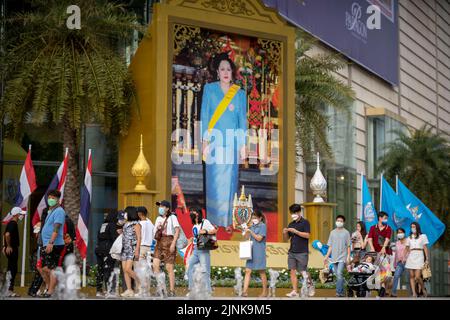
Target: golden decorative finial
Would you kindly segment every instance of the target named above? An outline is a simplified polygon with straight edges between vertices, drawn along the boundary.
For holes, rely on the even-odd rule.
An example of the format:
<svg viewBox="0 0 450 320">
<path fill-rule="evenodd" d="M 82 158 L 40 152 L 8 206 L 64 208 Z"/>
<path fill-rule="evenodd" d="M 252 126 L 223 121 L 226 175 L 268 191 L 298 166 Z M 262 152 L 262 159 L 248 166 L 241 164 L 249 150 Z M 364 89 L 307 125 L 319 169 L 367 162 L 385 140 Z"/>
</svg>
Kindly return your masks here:
<svg viewBox="0 0 450 320">
<path fill-rule="evenodd" d="M 239 200 L 242 201 L 246 201 L 247 199 L 245 195 L 244 186 L 242 186 L 241 190 L 241 194 Z"/>
<path fill-rule="evenodd" d="M 137 182 L 137 184 L 134 189 L 136 191 L 147 191 L 147 189 L 144 183 L 143 182 L 145 178 L 149 173 L 150 175 L 150 167 L 143 153 L 143 138 L 141 133 L 140 138 L 140 151 L 138 156 L 131 170 L 132 175 L 136 178 Z"/>
</svg>

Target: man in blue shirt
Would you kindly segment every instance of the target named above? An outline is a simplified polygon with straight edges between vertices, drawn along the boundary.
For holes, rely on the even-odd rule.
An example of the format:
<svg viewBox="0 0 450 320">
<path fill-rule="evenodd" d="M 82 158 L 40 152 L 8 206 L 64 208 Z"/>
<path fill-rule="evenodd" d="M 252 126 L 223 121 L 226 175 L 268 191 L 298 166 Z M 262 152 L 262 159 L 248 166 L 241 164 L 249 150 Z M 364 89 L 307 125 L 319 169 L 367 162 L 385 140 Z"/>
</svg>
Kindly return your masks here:
<svg viewBox="0 0 450 320">
<path fill-rule="evenodd" d="M 59 258 L 64 247 L 63 229 L 65 221 L 65 211 L 60 205 L 59 201 L 62 194 L 57 190 L 53 190 L 48 193 L 48 197 L 47 201 L 49 209 L 48 210 L 48 214 L 45 220 L 44 225 L 41 231 L 42 243 L 43 243 L 42 264 L 43 277 L 48 289 L 48 290 L 44 297 L 51 297 L 54 291 L 56 284 L 56 277 L 53 271 L 58 265 Z"/>
</svg>

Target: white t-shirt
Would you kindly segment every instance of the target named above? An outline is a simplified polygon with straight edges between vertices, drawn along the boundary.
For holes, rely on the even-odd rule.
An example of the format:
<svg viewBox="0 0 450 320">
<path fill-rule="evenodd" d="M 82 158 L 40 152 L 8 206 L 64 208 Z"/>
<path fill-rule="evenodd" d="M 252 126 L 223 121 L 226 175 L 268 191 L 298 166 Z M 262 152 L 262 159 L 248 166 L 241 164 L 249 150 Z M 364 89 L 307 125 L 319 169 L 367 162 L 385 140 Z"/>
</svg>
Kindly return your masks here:
<svg viewBox="0 0 450 320">
<path fill-rule="evenodd" d="M 181 228 L 177 218 L 176 215 L 172 214 L 168 218 L 166 227 L 166 231 L 165 233 L 163 229 L 163 235 L 166 235 L 171 236 L 175 235 L 175 228 L 177 227 Z M 155 226 L 153 235 L 155 234 L 159 227 L 159 226 L 163 227 L 166 217 L 158 216 L 155 222 Z"/>
<path fill-rule="evenodd" d="M 415 249 L 423 249 L 424 246 L 428 244 L 429 244 L 428 238 L 427 238 L 426 234 L 421 234 L 418 239 L 409 237 L 407 239 L 406 246 L 410 246 L 409 247 L 410 250 Z"/>
<path fill-rule="evenodd" d="M 202 227 L 202 229 L 207 230 L 208 232 L 215 229 L 215 228 L 207 219 L 203 219 L 202 222 L 193 226 L 193 232 L 194 238 L 193 236 L 194 245 L 196 245 L 197 241 L 197 236 L 199 235 L 200 227 Z M 202 225 L 203 222 L 203 226 Z"/>
<path fill-rule="evenodd" d="M 153 240 L 154 226 L 152 222 L 148 219 L 144 220 L 139 221 L 139 222 L 141 226 L 141 245 L 144 246 L 151 246 Z"/>
</svg>

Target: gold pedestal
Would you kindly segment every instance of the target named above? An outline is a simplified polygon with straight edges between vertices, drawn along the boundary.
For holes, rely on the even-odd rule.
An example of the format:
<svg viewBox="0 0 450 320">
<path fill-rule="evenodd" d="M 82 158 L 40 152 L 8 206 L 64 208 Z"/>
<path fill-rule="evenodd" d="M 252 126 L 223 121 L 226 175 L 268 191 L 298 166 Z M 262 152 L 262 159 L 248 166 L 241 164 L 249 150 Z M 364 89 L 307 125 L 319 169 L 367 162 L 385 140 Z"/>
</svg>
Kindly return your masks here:
<svg viewBox="0 0 450 320">
<path fill-rule="evenodd" d="M 322 254 L 316 250 L 312 248 L 312 243 L 314 240 L 318 240 L 325 244 L 327 243 L 329 235 L 334 226 L 333 213 L 333 209 L 338 205 L 334 203 L 316 203 L 310 202 L 308 203 L 303 203 L 302 205 L 305 210 L 305 218 L 309 221 L 310 225 L 310 234 L 309 249 L 310 253 L 308 266 L 315 268 L 323 268 L 324 262 L 323 264 L 324 258 Z"/>
<path fill-rule="evenodd" d="M 149 215 L 148 217 L 153 221 L 156 219 L 156 211 L 154 210 L 155 206 L 155 194 L 160 192 L 153 190 L 147 190 L 141 191 L 131 190 L 123 192 L 124 208 L 128 206 L 144 206 L 147 208 Z"/>
</svg>

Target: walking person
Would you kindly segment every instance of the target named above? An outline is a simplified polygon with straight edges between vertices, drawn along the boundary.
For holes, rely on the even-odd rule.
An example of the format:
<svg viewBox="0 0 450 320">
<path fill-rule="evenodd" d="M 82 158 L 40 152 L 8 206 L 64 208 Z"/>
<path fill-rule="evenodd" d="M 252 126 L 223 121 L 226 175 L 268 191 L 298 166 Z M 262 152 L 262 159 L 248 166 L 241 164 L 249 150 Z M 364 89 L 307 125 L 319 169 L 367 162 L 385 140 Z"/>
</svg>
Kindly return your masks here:
<svg viewBox="0 0 450 320">
<path fill-rule="evenodd" d="M 127 207 L 125 210 L 125 217 L 126 221 L 123 227 L 122 251 L 121 254 L 122 268 L 125 280 L 126 290 L 120 295 L 123 297 L 129 297 L 140 296 L 140 290 L 135 294 L 132 288 L 131 280 L 134 280 L 137 288 L 140 288 L 139 284 L 139 280 L 133 269 L 133 261 L 138 261 L 140 252 L 141 236 L 141 226 L 139 223 L 139 218 L 135 207 Z"/>
<path fill-rule="evenodd" d="M 53 190 L 48 193 L 48 197 L 47 201 L 48 205 L 48 214 L 42 229 L 42 240 L 43 244 L 42 257 L 42 275 L 48 288 L 47 292 L 41 296 L 45 298 L 50 298 L 52 295 L 56 286 L 57 280 L 54 271 L 58 265 L 61 255 L 65 245 L 63 237 L 63 230 L 65 222 L 65 217 L 66 215 L 64 210 L 60 205 L 59 201 L 61 196 L 61 192 L 57 190 Z"/>
<path fill-rule="evenodd" d="M 381 211 L 378 214 L 378 220 L 377 224 L 371 227 L 369 232 L 368 239 L 368 243 L 370 250 L 378 253 L 380 261 L 381 285 L 379 292 L 379 296 L 382 297 L 385 295 L 386 289 L 386 279 L 388 278 L 391 271 L 390 268 L 390 263 L 382 263 L 385 261 L 390 261 L 390 256 L 392 255 L 392 251 L 389 245 L 392 234 L 393 234 L 392 229 L 388 224 L 388 213 Z"/>
<path fill-rule="evenodd" d="M 302 274 L 305 283 L 307 283 L 308 278 L 307 269 L 309 249 L 308 248 L 310 233 L 310 222 L 304 218 L 301 212 L 301 206 L 298 204 L 293 204 L 288 208 L 291 214 L 292 222 L 289 223 L 288 227 L 283 229 L 283 238 L 285 241 L 290 240 L 290 247 L 288 253 L 288 267 L 290 270 L 290 276 L 293 288 L 293 290 L 286 296 L 293 298 L 299 296 L 298 291 L 298 286 L 297 271 Z"/>
<path fill-rule="evenodd" d="M 425 263 L 429 263 L 429 252 L 427 246 L 429 242 L 427 236 L 421 232 L 420 226 L 417 222 L 413 222 L 410 227 L 411 233 L 408 239 L 409 247 L 409 254 L 406 260 L 405 268 L 409 270 L 410 282 L 413 297 L 417 297 L 421 291 L 426 298 L 427 295 L 427 291 L 424 284 L 421 273 Z M 418 284 L 418 288 L 416 288 L 416 283 Z"/>
<path fill-rule="evenodd" d="M 352 233 L 351 238 L 352 245 L 351 247 L 352 251 L 352 255 L 354 256 L 355 263 L 358 263 L 364 256 L 366 251 L 366 247 L 368 239 L 368 236 L 364 222 L 360 221 L 358 221 L 356 225 L 356 231 Z"/>
<path fill-rule="evenodd" d="M 137 211 L 139 218 L 139 223 L 141 226 L 141 241 L 139 261 L 145 260 L 150 253 L 150 249 L 153 241 L 154 226 L 150 219 L 147 218 L 148 213 L 147 208 L 143 206 L 139 206 L 141 207 L 137 207 Z"/>
<path fill-rule="evenodd" d="M 97 259 L 97 264 L 98 268 L 96 280 L 96 296 L 100 297 L 104 295 L 104 289 L 107 288 L 109 279 L 113 271 L 115 265 L 115 261 L 109 253 L 114 242 L 118 238 L 117 225 L 117 212 L 111 212 L 105 216 L 104 222 L 100 228 L 97 235 L 97 242 L 95 250 L 95 254 Z M 110 292 L 114 292 L 113 287 Z"/>
<path fill-rule="evenodd" d="M 155 248 L 153 263 L 153 270 L 157 275 L 160 271 L 160 265 L 162 261 L 165 265 L 169 276 L 169 288 L 168 297 L 175 297 L 175 279 L 174 266 L 176 255 L 176 243 L 178 239 L 181 227 L 175 214 L 171 212 L 171 206 L 169 201 L 164 200 L 160 202 L 156 202 L 157 207 L 159 205 L 158 212 L 159 215 L 155 221 L 154 236 L 157 242 Z"/>
<path fill-rule="evenodd" d="M 394 274 L 393 287 L 391 291 L 391 297 L 397 297 L 397 289 L 401 278 L 403 274 L 406 270 L 405 265 L 408 255 L 409 249 L 409 243 L 408 239 L 405 235 L 405 230 L 402 228 L 397 228 L 397 240 L 395 246 L 395 251 L 394 266 L 395 270 Z"/>
<path fill-rule="evenodd" d="M 341 215 L 338 215 L 335 222 L 336 228 L 331 231 L 329 237 L 327 245 L 329 246 L 328 251 L 324 258 L 324 263 L 326 267 L 329 263 L 333 264 L 333 269 L 336 270 L 336 275 L 337 279 L 336 286 L 336 297 L 345 297 L 344 288 L 344 282 L 343 273 L 346 263 L 349 264 L 350 262 L 350 248 L 351 242 L 350 233 L 344 227 L 345 217 Z"/>
<path fill-rule="evenodd" d="M 198 245 L 198 239 L 200 235 L 206 235 L 215 236 L 218 230 L 212 225 L 210 221 L 205 218 L 203 218 L 203 214 L 201 208 L 193 208 L 190 213 L 190 215 L 193 226 L 192 233 L 193 231 L 193 236 L 190 240 L 191 243 L 193 241 L 194 248 L 188 262 L 188 269 L 187 273 L 188 277 L 189 291 L 192 292 L 194 284 L 194 272 L 197 265 L 200 265 L 203 276 L 202 278 L 205 282 L 207 291 L 210 294 L 212 290 L 211 287 L 210 270 L 211 272 L 210 254 L 210 250 L 199 250 Z"/>
<path fill-rule="evenodd" d="M 266 264 L 266 242 L 267 230 L 265 217 L 261 210 L 254 210 L 252 218 L 252 227 L 245 229 L 245 238 L 252 240 L 252 259 L 246 261 L 246 265 L 244 283 L 244 287 L 242 296 L 247 297 L 248 295 L 248 289 L 251 277 L 251 272 L 254 270 L 259 272 L 262 282 L 262 292 L 258 297 L 267 297 L 267 287 Z"/>
<path fill-rule="evenodd" d="M 6 227 L 3 239 L 3 253 L 7 258 L 7 271 L 10 275 L 10 280 L 8 288 L 8 297 L 19 297 L 14 291 L 15 278 L 18 270 L 19 247 L 20 245 L 19 236 L 18 221 L 21 220 L 26 213 L 19 207 L 12 208 L 10 213 L 11 217 Z"/>
</svg>

